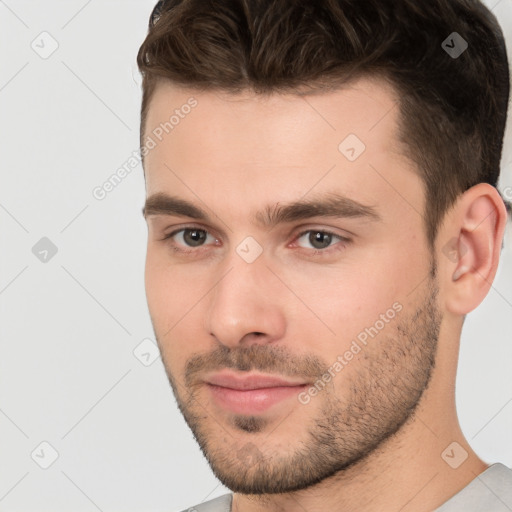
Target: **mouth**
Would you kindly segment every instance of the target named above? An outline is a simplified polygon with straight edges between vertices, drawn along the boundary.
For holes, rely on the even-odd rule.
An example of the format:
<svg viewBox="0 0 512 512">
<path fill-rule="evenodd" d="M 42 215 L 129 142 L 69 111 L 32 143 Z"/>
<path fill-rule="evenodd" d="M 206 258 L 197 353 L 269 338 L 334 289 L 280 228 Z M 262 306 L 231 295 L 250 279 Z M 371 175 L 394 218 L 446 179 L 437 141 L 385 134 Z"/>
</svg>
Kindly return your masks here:
<svg viewBox="0 0 512 512">
<path fill-rule="evenodd" d="M 205 379 L 205 383 L 217 405 L 238 414 L 255 414 L 263 412 L 283 401 L 297 395 L 309 386 L 308 382 L 285 379 L 269 375 L 253 374 L 241 376 L 231 373 L 224 372 L 209 376 Z"/>
</svg>

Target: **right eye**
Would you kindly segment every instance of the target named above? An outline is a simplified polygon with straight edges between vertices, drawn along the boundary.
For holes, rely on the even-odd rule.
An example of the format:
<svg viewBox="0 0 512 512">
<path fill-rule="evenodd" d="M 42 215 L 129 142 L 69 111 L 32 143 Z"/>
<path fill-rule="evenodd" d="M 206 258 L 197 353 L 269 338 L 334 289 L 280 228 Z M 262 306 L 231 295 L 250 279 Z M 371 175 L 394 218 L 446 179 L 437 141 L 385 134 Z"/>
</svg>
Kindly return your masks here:
<svg viewBox="0 0 512 512">
<path fill-rule="evenodd" d="M 218 246 L 218 240 L 205 229 L 194 227 L 188 227 L 173 231 L 164 237 L 162 240 L 171 240 L 174 247 L 177 251 L 191 252 L 190 248 L 194 248 L 203 246 L 208 243 L 213 243 Z M 189 248 L 189 250 L 180 248 L 180 246 L 184 248 Z"/>
</svg>

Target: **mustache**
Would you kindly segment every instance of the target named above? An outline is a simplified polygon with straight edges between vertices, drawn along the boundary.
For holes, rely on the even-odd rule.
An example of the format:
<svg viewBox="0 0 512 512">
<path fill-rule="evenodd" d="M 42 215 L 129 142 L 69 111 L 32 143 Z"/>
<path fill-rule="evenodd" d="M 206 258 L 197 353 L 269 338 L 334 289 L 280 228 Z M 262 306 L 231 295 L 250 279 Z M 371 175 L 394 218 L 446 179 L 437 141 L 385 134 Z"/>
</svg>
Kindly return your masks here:
<svg viewBox="0 0 512 512">
<path fill-rule="evenodd" d="M 285 347 L 267 344 L 265 345 L 252 345 L 248 347 L 239 347 L 231 349 L 222 345 L 209 354 L 198 354 L 190 358 L 185 367 L 185 381 L 187 386 L 193 386 L 199 382 L 201 375 L 208 372 L 217 371 L 228 368 L 242 372 L 247 372 L 252 370 L 294 378 L 314 379 L 322 375 L 329 366 L 316 356 L 308 355 L 303 356 L 291 355 Z"/>
</svg>

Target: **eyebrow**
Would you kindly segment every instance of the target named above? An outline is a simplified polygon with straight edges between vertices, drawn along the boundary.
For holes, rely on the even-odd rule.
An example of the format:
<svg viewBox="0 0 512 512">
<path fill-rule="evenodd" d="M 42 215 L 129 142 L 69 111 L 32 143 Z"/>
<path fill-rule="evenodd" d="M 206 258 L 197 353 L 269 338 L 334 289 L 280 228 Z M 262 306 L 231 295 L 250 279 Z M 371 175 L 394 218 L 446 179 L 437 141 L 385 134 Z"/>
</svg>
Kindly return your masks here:
<svg viewBox="0 0 512 512">
<path fill-rule="evenodd" d="M 299 200 L 295 202 L 283 204 L 268 205 L 261 211 L 254 214 L 251 218 L 257 223 L 266 227 L 273 227 L 278 224 L 303 220 L 314 217 L 351 218 L 363 218 L 373 221 L 378 221 L 382 220 L 375 207 L 363 204 L 348 197 L 333 193 L 315 197 L 308 200 Z M 205 210 L 183 199 L 163 193 L 156 193 L 147 198 L 145 205 L 141 211 L 145 218 L 156 215 L 165 215 L 187 217 L 199 220 L 210 220 L 210 216 Z"/>
</svg>

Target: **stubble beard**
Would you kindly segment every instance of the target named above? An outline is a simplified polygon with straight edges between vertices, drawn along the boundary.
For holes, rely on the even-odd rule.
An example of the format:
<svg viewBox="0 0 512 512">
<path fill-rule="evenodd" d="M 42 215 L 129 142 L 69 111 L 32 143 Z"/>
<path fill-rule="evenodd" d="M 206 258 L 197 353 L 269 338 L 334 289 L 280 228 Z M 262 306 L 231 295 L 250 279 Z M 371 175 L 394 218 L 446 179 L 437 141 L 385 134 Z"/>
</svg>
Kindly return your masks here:
<svg viewBox="0 0 512 512">
<path fill-rule="evenodd" d="M 314 400 L 322 400 L 321 406 L 302 405 L 298 401 L 289 415 L 301 406 L 317 412 L 315 416 L 298 421 L 307 426 L 305 434 L 299 438 L 291 439 L 293 448 L 279 452 L 272 448 L 272 437 L 290 440 L 286 432 L 286 418 L 280 418 L 278 426 L 270 428 L 275 421 L 264 415 L 231 415 L 226 429 L 225 416 L 212 419 L 213 412 L 207 403 L 201 403 L 199 396 L 201 385 L 192 377 L 208 369 L 231 368 L 241 371 L 255 370 L 292 375 L 322 375 L 325 371 L 326 363 L 314 357 L 304 359 L 298 374 L 296 366 L 289 366 L 279 348 L 262 345 L 239 347 L 234 351 L 223 347 L 210 356 L 196 356 L 189 361 L 185 374 L 186 387 L 177 385 L 164 359 L 165 368 L 179 408 L 216 477 L 228 488 L 237 493 L 258 495 L 293 492 L 310 487 L 347 469 L 368 457 L 388 439 L 395 435 L 413 417 L 421 398 L 428 386 L 434 365 L 442 316 L 437 306 L 438 289 L 434 262 L 422 302 L 412 313 L 406 314 L 404 310 L 370 344 L 361 351 L 350 378 L 345 380 L 339 397 L 333 393 L 333 388 L 322 390 Z M 236 439 L 229 431 L 237 433 Z"/>
</svg>

